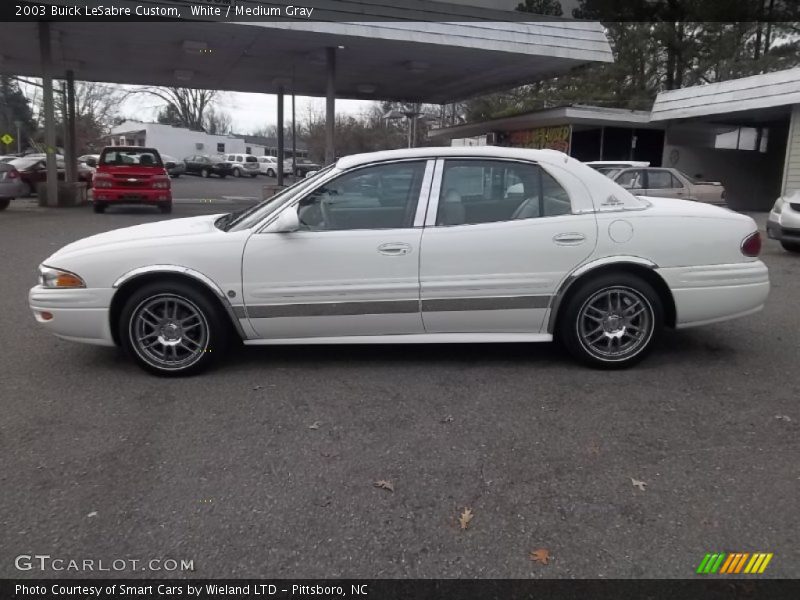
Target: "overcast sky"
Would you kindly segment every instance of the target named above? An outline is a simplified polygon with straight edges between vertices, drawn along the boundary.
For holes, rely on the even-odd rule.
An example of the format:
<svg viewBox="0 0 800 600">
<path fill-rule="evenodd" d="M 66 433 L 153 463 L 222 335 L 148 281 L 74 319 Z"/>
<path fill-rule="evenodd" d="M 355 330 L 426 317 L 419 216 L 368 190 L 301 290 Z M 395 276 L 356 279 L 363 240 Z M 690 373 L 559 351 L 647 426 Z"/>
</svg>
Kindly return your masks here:
<svg viewBox="0 0 800 600">
<path fill-rule="evenodd" d="M 232 132 L 237 133 L 248 134 L 277 123 L 277 96 L 273 95 L 230 92 L 222 92 L 217 107 L 228 113 L 232 120 Z M 128 98 L 120 107 L 120 114 L 127 118 L 145 121 L 155 121 L 157 113 L 164 104 L 157 98 L 142 94 L 138 94 Z M 299 123 L 310 110 L 325 112 L 325 99 L 298 96 L 296 100 L 296 114 Z M 336 100 L 336 113 L 357 115 L 368 110 L 373 102 L 353 100 Z M 291 122 L 291 97 L 286 95 L 284 109 L 285 122 Z"/>
</svg>

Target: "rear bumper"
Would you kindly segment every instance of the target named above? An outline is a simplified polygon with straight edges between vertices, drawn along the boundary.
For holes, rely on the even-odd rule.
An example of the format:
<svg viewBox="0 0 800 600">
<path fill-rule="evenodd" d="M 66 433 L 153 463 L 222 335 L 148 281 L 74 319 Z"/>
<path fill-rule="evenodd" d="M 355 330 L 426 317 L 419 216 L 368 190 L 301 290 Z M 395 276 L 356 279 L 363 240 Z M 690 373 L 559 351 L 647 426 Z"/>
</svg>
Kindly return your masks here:
<svg viewBox="0 0 800 600">
<path fill-rule="evenodd" d="M 767 267 L 761 260 L 723 265 L 713 265 L 698 267 L 683 267 L 660 269 L 658 271 L 671 289 L 676 308 L 676 328 L 691 327 L 733 319 L 753 313 L 762 309 L 769 293 L 770 285 Z"/>
<path fill-rule="evenodd" d="M 141 189 L 143 190 L 130 189 L 124 190 L 111 188 L 107 189 L 93 189 L 92 201 L 95 203 L 112 204 L 157 204 L 170 203 L 172 200 L 171 190 L 167 189 Z"/>
</svg>

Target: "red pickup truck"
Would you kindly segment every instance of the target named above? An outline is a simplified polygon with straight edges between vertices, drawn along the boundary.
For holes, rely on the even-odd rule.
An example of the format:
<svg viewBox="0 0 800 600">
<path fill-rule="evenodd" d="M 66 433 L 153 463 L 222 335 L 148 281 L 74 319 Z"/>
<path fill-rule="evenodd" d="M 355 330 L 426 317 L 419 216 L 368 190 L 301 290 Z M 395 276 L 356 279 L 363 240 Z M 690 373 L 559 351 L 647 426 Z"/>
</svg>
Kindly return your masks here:
<svg viewBox="0 0 800 600">
<path fill-rule="evenodd" d="M 109 205 L 141 204 L 157 206 L 164 213 L 170 213 L 172 209 L 171 181 L 158 151 L 152 148 L 125 146 L 111 146 L 103 149 L 97 164 L 97 170 L 93 178 L 93 207 L 95 213 L 103 213 Z"/>
</svg>

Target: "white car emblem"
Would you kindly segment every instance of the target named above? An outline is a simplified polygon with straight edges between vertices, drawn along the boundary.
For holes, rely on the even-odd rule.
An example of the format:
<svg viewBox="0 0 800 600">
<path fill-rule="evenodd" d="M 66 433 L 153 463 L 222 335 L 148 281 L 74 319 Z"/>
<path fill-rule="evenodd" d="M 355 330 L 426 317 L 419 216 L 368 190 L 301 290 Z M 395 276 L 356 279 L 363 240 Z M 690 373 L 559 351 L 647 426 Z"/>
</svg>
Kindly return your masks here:
<svg viewBox="0 0 800 600">
<path fill-rule="evenodd" d="M 127 181 L 130 182 L 136 182 L 139 180 L 136 178 L 128 178 Z"/>
</svg>

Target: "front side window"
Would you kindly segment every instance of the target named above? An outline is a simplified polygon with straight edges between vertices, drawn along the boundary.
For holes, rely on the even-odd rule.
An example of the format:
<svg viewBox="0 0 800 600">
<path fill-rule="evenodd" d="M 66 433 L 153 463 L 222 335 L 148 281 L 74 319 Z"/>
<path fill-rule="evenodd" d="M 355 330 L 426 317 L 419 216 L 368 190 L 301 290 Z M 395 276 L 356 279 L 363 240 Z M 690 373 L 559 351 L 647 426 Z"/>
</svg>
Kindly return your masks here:
<svg viewBox="0 0 800 600">
<path fill-rule="evenodd" d="M 421 188 L 426 161 L 394 163 L 367 167 L 346 173 L 328 182 L 301 200 L 297 206 L 301 230 L 314 231 L 331 231 L 365 229 L 387 229 L 412 227 Z"/>
<path fill-rule="evenodd" d="M 635 189 L 644 188 L 644 172 L 641 170 L 626 170 L 616 177 L 615 181 L 622 187 L 626 189 Z"/>
<path fill-rule="evenodd" d="M 558 182 L 538 165 L 530 163 L 498 161 L 466 160 L 447 160 L 445 164 L 439 198 L 436 224 L 442 226 L 465 225 L 517 220 L 571 214 L 571 203 L 568 195 Z"/>
</svg>

